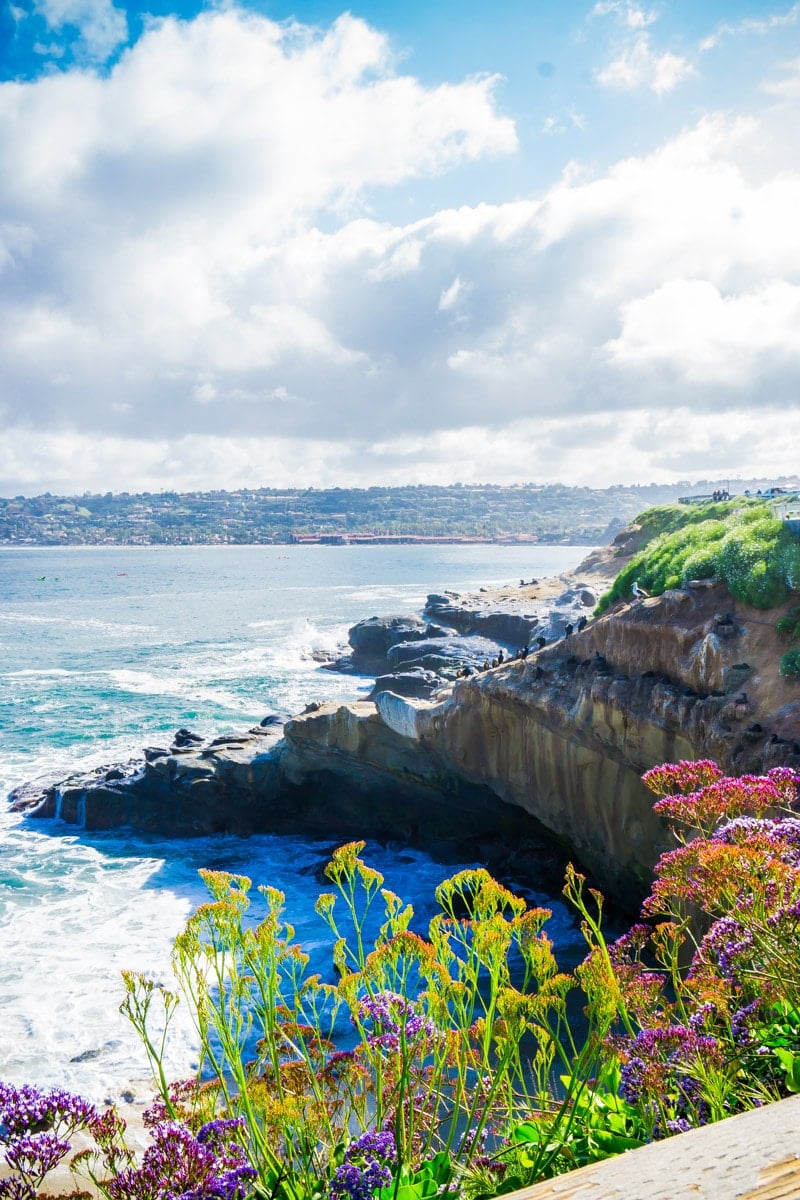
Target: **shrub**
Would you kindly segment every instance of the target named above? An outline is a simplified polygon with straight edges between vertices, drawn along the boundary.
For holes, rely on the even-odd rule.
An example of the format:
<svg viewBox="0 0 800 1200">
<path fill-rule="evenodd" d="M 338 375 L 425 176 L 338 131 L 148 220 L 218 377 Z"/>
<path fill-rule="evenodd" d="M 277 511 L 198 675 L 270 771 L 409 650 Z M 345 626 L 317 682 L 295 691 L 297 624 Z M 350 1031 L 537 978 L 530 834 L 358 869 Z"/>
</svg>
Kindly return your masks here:
<svg viewBox="0 0 800 1200">
<path fill-rule="evenodd" d="M 782 522 L 773 517 L 768 506 L 761 502 L 741 498 L 730 502 L 649 510 L 638 519 L 647 542 L 619 574 L 611 588 L 600 600 L 597 612 L 602 613 L 617 601 L 630 599 L 632 583 L 637 580 L 651 594 L 658 595 L 670 588 L 680 587 L 692 579 L 720 578 L 734 597 L 757 608 L 767 609 L 785 602 L 789 590 L 800 581 L 800 543 Z"/>
<path fill-rule="evenodd" d="M 800 638 L 800 606 L 796 606 L 777 621 L 775 627 L 776 631 L 780 637 L 786 640 L 794 640 Z"/>
<path fill-rule="evenodd" d="M 791 677 L 800 675 L 800 647 L 796 647 L 786 652 L 781 658 L 779 666 L 779 671 L 782 676 L 789 676 Z"/>
</svg>

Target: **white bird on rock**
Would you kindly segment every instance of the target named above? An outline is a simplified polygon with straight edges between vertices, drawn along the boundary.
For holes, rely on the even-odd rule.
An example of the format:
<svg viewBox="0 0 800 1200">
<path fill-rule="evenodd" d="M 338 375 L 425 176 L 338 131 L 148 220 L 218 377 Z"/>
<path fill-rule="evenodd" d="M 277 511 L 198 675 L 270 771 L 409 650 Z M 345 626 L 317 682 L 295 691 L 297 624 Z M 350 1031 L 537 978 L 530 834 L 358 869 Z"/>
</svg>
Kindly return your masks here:
<svg viewBox="0 0 800 1200">
<path fill-rule="evenodd" d="M 649 598 L 649 593 L 642 589 L 638 583 L 638 581 L 634 581 L 632 585 L 632 594 L 635 599 L 640 599 Z"/>
</svg>

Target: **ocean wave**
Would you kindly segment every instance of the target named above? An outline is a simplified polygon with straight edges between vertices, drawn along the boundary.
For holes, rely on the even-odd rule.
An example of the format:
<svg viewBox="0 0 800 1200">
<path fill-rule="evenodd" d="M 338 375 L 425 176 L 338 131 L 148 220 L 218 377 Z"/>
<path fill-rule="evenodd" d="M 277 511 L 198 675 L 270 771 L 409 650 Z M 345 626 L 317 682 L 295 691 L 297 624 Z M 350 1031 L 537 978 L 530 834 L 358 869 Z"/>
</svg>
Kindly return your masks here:
<svg viewBox="0 0 800 1200">
<path fill-rule="evenodd" d="M 75 629 L 91 629 L 112 632 L 137 633 L 148 633 L 157 632 L 158 626 L 124 622 L 126 623 L 104 621 L 97 618 L 72 616 L 44 615 L 20 612 L 0 612 L 0 621 L 17 624 L 65 626 Z"/>
<path fill-rule="evenodd" d="M 172 696 L 213 705 L 241 714 L 254 714 L 259 706 L 254 704 L 253 699 L 228 690 L 201 683 L 183 673 L 179 675 L 158 674 L 145 670 L 117 669 L 96 673 L 109 680 L 119 691 L 142 695 Z"/>
<path fill-rule="evenodd" d="M 62 668 L 50 667 L 48 668 L 30 668 L 22 669 L 6 672 L 0 672 L 0 678 L 8 680 L 30 678 L 48 678 L 73 677 L 81 673 Z"/>
</svg>

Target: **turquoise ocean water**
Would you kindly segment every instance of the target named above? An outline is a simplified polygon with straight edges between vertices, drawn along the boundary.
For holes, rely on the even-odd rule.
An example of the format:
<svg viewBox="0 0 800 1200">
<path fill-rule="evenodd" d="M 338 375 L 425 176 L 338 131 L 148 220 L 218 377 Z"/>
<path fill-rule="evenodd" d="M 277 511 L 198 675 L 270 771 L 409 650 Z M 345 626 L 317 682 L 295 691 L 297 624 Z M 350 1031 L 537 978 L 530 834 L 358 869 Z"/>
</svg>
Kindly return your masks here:
<svg viewBox="0 0 800 1200">
<path fill-rule="evenodd" d="M 558 573 L 576 564 L 586 552 L 582 547 L 190 547 L 0 549 L 0 794 L 23 781 L 123 759 L 148 744 L 162 744 L 181 725 L 206 735 L 246 727 L 271 712 L 297 712 L 312 699 L 352 698 L 369 690 L 371 679 L 335 675 L 319 668 L 314 651 L 333 651 L 345 642 L 347 627 L 363 617 L 419 611 L 430 591 L 470 589 Z M 290 920 L 324 967 L 328 952 L 322 929 L 313 912 L 319 864 L 334 843 L 275 837 L 160 840 L 122 831 L 90 836 L 59 822 L 32 822 L 10 813 L 0 800 L 0 1079 L 69 1086 L 97 1100 L 140 1090 L 146 1067 L 135 1038 L 117 1011 L 122 996 L 120 970 L 142 970 L 169 985 L 171 940 L 192 908 L 206 897 L 196 873 L 203 865 L 240 872 L 286 891 Z M 418 851 L 370 844 L 368 855 L 394 889 L 414 904 L 422 922 L 429 914 L 433 886 L 454 867 L 443 868 Z M 169 1065 L 176 1075 L 190 1069 L 195 1051 L 190 1028 L 182 1022 L 173 1041 Z M 577 942 L 571 916 L 558 904 L 551 935 L 564 944 Z"/>
</svg>

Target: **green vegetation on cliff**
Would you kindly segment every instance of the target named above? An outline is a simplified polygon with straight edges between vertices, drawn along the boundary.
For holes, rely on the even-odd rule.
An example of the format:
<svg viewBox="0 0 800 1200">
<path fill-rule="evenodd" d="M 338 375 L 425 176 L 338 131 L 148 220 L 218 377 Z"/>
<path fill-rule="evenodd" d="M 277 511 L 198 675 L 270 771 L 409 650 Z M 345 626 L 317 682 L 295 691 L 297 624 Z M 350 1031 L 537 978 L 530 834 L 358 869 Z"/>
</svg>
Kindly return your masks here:
<svg viewBox="0 0 800 1200">
<path fill-rule="evenodd" d="M 694 505 L 671 505 L 647 510 L 637 519 L 638 531 L 635 538 L 641 547 L 616 578 L 612 587 L 601 599 L 597 609 L 600 614 L 616 602 L 631 598 L 633 582 L 656 596 L 668 589 L 680 587 L 694 579 L 720 578 L 736 599 L 760 609 L 772 608 L 785 602 L 790 590 L 800 588 L 800 539 L 774 513 L 770 505 L 756 498 L 742 496 L 729 501 Z"/>
</svg>

